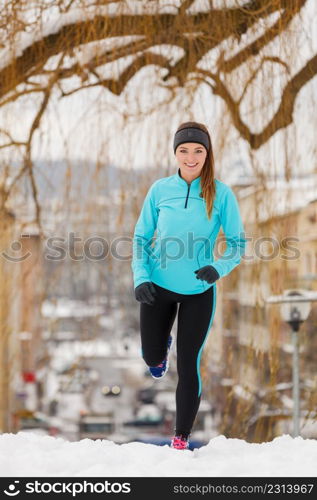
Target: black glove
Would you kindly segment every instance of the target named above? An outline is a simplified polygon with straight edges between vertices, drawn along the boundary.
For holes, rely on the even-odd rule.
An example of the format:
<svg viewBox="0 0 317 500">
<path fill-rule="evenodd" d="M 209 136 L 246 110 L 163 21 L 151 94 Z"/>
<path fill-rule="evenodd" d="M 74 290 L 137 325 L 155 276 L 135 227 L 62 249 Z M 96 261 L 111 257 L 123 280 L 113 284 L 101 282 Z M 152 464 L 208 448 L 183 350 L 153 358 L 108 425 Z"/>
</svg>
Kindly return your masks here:
<svg viewBox="0 0 317 500">
<path fill-rule="evenodd" d="M 194 271 L 196 274 L 197 272 L 196 278 L 199 279 L 207 281 L 210 284 L 214 283 L 216 280 L 220 278 L 220 276 L 218 272 L 214 267 L 210 265 L 207 265 L 203 267 Z"/>
<path fill-rule="evenodd" d="M 148 304 L 149 305 L 153 305 L 155 301 L 155 297 L 157 296 L 157 293 L 154 287 L 152 282 L 143 282 L 135 288 L 135 297 L 137 301 Z"/>
</svg>

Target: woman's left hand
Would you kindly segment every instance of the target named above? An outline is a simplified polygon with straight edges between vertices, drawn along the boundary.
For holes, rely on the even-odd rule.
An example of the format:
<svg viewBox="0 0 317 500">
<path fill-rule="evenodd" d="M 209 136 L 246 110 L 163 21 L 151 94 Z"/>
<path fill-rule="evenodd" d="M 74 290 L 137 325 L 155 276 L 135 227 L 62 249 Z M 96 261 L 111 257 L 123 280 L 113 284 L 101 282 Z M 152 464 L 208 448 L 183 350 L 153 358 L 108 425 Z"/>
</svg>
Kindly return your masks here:
<svg viewBox="0 0 317 500">
<path fill-rule="evenodd" d="M 210 265 L 207 265 L 203 267 L 194 271 L 196 273 L 196 278 L 199 279 L 207 281 L 210 284 L 214 283 L 216 280 L 220 278 L 220 276 L 218 272 L 214 267 Z"/>
</svg>

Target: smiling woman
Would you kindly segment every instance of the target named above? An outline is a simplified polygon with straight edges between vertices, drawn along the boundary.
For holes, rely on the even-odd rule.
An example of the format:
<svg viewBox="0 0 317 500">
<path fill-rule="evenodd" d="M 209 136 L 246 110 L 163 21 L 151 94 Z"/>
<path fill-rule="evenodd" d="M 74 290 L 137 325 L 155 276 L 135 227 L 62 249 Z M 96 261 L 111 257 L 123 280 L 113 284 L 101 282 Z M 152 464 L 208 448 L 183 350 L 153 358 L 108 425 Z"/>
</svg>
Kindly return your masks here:
<svg viewBox="0 0 317 500">
<path fill-rule="evenodd" d="M 173 148 L 179 168 L 176 174 L 154 181 L 147 194 L 134 232 L 132 268 L 134 275 L 135 297 L 140 303 L 140 324 L 142 355 L 153 378 L 162 378 L 168 370 L 168 356 L 172 343 L 171 330 L 178 310 L 177 345 L 177 369 L 179 378 L 176 393 L 176 420 L 175 435 L 171 442 L 171 448 L 188 449 L 189 437 L 200 403 L 202 384 L 200 373 L 200 361 L 204 344 L 213 321 L 216 303 L 216 281 L 231 272 L 240 262 L 245 249 L 244 229 L 237 200 L 231 188 L 214 177 L 214 162 L 209 132 L 204 125 L 196 122 L 186 122 L 179 127 L 174 136 Z M 222 257 L 215 261 L 213 250 L 219 231 L 222 226 L 226 236 L 227 247 Z M 157 237 L 153 248 L 151 242 L 156 229 Z"/>
<path fill-rule="evenodd" d="M 174 152 L 180 168 L 182 178 L 183 178 L 190 183 L 191 181 L 199 176 L 203 168 L 207 158 L 211 143 L 208 136 L 208 133 L 197 127 L 191 127 L 189 128 L 180 128 L 176 133 L 174 139 Z M 197 146 L 197 142 L 202 145 Z"/>
<path fill-rule="evenodd" d="M 197 147 L 195 143 L 186 143 L 186 148 L 185 146 L 181 146 L 177 148 L 176 155 L 180 168 L 182 176 L 189 183 L 200 174 L 201 169 L 202 170 L 207 154 L 205 148 L 201 147 Z"/>
</svg>

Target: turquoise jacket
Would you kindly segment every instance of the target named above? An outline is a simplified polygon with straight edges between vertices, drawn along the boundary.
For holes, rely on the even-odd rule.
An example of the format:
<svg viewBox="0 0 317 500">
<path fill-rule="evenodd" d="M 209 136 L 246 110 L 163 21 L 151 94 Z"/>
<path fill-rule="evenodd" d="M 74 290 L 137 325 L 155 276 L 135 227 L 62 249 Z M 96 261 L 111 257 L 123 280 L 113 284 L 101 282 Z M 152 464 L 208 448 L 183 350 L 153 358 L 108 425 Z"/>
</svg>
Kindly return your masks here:
<svg viewBox="0 0 317 500">
<path fill-rule="evenodd" d="M 220 279 L 230 273 L 240 262 L 245 250 L 246 242 L 244 228 L 241 218 L 238 203 L 235 195 L 231 188 L 222 181 L 215 179 L 216 191 L 211 219 L 207 217 L 205 200 L 200 196 L 201 191 L 200 176 L 189 183 L 182 178 L 179 169 L 176 174 L 156 180 L 150 187 L 144 200 L 143 206 L 135 227 L 132 246 L 133 252 L 131 264 L 133 274 L 134 288 L 146 281 L 151 281 L 160 286 L 181 294 L 194 294 L 201 293 L 217 283 L 210 284 L 197 278 L 194 271 L 206 265 L 211 265 L 219 272 Z M 223 229 L 226 243 L 226 251 L 216 260 L 214 259 L 213 250 L 221 225 Z M 217 247 L 217 252 L 220 253 L 221 249 Z"/>
</svg>

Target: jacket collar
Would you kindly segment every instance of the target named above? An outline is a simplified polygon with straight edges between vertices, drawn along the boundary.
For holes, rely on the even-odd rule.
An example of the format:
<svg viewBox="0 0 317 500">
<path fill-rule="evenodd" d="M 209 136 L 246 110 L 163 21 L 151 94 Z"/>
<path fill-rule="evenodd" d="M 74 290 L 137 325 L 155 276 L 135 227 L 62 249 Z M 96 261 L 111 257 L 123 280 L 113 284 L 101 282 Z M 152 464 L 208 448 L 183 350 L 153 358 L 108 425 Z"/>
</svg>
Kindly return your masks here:
<svg viewBox="0 0 317 500">
<path fill-rule="evenodd" d="M 179 167 L 177 172 L 174 176 L 177 181 L 180 185 L 184 185 L 188 186 L 189 182 L 188 184 L 187 181 L 181 177 L 180 169 Z M 198 177 L 191 181 L 190 186 L 192 187 L 196 186 L 195 187 L 199 185 L 201 178 L 201 176 Z"/>
</svg>

